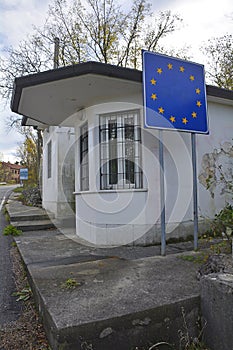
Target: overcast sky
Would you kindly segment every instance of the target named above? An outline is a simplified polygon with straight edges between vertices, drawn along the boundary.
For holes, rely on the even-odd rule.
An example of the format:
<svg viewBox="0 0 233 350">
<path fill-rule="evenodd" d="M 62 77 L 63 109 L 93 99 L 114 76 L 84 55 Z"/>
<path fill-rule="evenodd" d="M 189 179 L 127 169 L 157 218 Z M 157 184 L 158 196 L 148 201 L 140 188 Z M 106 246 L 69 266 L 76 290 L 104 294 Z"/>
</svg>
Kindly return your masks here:
<svg viewBox="0 0 233 350">
<path fill-rule="evenodd" d="M 200 53 L 199 49 L 202 43 L 212 37 L 233 33 L 233 4 L 232 0 L 223 0 L 219 1 L 209 0 L 151 0 L 152 8 L 156 11 L 170 10 L 174 13 L 178 13 L 183 19 L 183 25 L 181 29 L 168 38 L 164 43 L 168 46 L 182 47 L 188 44 L 191 48 L 192 61 L 204 64 L 204 58 Z M 10 45 L 15 46 L 32 30 L 33 25 L 42 25 L 47 14 L 49 0 L 0 0 L 0 19 L 1 23 L 0 32 L 0 54 L 2 55 L 2 49 L 6 46 Z M 15 161 L 15 154 L 18 142 L 22 139 L 18 134 L 14 132 L 6 133 L 5 120 L 11 114 L 10 109 L 6 107 L 0 102 L 0 154 L 3 153 L 5 161 Z"/>
</svg>

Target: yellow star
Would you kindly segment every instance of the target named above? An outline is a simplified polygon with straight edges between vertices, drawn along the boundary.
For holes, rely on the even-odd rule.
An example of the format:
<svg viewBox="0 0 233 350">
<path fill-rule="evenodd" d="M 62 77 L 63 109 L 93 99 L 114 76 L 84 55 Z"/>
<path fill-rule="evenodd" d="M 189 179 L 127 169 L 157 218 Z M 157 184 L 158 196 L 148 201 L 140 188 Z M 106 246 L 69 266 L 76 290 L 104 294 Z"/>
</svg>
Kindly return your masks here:
<svg viewBox="0 0 233 350">
<path fill-rule="evenodd" d="M 157 98 L 157 94 L 153 93 L 152 92 L 151 99 L 153 99 L 155 101 Z"/>
<path fill-rule="evenodd" d="M 195 112 L 193 112 L 192 115 L 193 118 L 196 118 L 197 117 L 197 113 Z"/>
<path fill-rule="evenodd" d="M 195 79 L 193 75 L 191 75 L 189 79 L 192 81 L 196 80 Z"/>
<path fill-rule="evenodd" d="M 197 101 L 196 104 L 198 107 L 202 107 L 200 106 L 202 105 L 200 101 Z"/>
<path fill-rule="evenodd" d="M 152 85 L 156 85 L 156 81 L 153 77 L 150 81 Z"/>
<path fill-rule="evenodd" d="M 174 116 L 172 116 L 169 118 L 172 123 L 174 123 L 176 120 Z"/>
<path fill-rule="evenodd" d="M 162 72 L 162 68 L 158 68 L 157 71 L 157 73 L 161 74 Z"/>
<path fill-rule="evenodd" d="M 164 111 L 163 107 L 159 107 L 158 110 L 161 115 L 162 113 L 163 115 Z"/>
<path fill-rule="evenodd" d="M 185 69 L 182 65 L 179 69 L 181 73 L 182 71 L 182 74 L 185 70 Z"/>
<path fill-rule="evenodd" d="M 185 118 L 187 117 L 183 118 L 182 119 L 182 123 L 184 123 L 186 125 L 188 122 L 189 121 Z"/>
<path fill-rule="evenodd" d="M 173 66 L 170 62 L 167 66 L 170 71 L 173 67 Z"/>
<path fill-rule="evenodd" d="M 196 89 L 196 94 L 200 94 L 200 92 L 201 92 L 199 88 Z"/>
</svg>

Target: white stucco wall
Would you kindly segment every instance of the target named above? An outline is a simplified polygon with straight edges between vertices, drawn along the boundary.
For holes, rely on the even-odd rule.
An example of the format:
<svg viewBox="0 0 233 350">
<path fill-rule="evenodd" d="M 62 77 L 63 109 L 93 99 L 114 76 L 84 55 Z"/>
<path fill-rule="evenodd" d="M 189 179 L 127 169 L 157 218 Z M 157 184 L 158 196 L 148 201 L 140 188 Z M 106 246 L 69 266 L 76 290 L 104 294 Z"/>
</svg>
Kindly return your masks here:
<svg viewBox="0 0 233 350">
<path fill-rule="evenodd" d="M 151 243 L 154 239 L 159 240 L 160 202 L 158 133 L 158 130 L 142 130 L 142 154 L 143 188 L 138 190 L 100 190 L 99 163 L 99 115 L 105 113 L 139 109 L 141 116 L 141 125 L 143 125 L 143 111 L 142 104 L 130 103 L 109 103 L 88 108 L 77 115 L 76 134 L 78 140 L 81 125 L 88 121 L 89 133 L 89 162 L 90 186 L 89 191 L 81 192 L 79 184 L 79 145 L 77 141 L 76 194 L 76 216 L 77 234 L 83 238 L 93 243 L 104 244 L 125 244 L 137 240 L 143 243 Z M 167 230 L 171 233 L 181 221 L 187 221 L 191 219 L 191 209 L 190 204 L 192 192 L 192 176 L 190 154 L 190 135 L 181 134 L 174 132 L 164 132 L 166 189 L 166 203 Z M 139 100 L 139 96 L 135 96 L 135 102 Z M 143 235 L 149 231 L 148 236 Z"/>
<path fill-rule="evenodd" d="M 56 219 L 62 219 L 74 215 L 73 209 L 71 204 L 73 193 L 75 188 L 74 181 L 75 183 L 74 174 L 75 170 L 74 147 L 75 140 L 73 128 L 63 127 L 50 127 L 44 131 L 43 136 L 44 147 L 43 160 L 43 190 L 42 194 L 43 206 L 47 211 L 53 213 Z M 48 158 L 47 145 L 51 140 L 52 154 L 52 162 L 51 167 L 52 171 L 50 179 L 48 177 Z"/>
<path fill-rule="evenodd" d="M 58 160 L 58 143 L 56 131 L 56 127 L 51 127 L 46 129 L 43 133 L 43 166 L 42 189 L 42 204 L 45 209 L 50 212 L 56 215 L 57 213 L 57 204 L 58 182 L 58 166 L 57 168 Z M 51 140 L 51 148 L 52 152 L 51 161 L 51 176 L 52 177 L 48 178 L 48 144 Z"/>
<path fill-rule="evenodd" d="M 202 135 L 198 135 L 197 138 L 198 166 L 198 174 L 200 175 L 203 171 L 203 156 L 206 154 L 220 153 L 225 143 L 233 144 L 233 106 L 208 101 L 209 127 L 210 132 L 208 136 Z M 232 195 L 228 195 L 225 193 L 221 194 L 219 190 L 221 189 L 221 184 L 214 190 L 215 194 L 214 198 L 211 196 L 210 191 L 206 190 L 204 186 L 199 183 L 198 191 L 199 203 L 199 215 L 208 218 L 213 218 L 215 214 L 221 210 L 226 204 L 228 202 L 232 200 Z M 233 152 L 225 159 L 218 159 L 223 166 L 226 160 L 228 164 L 227 166 L 233 173 Z"/>
<path fill-rule="evenodd" d="M 96 105 L 81 111 L 72 116 L 74 123 L 74 129 L 69 127 L 51 127 L 44 132 L 43 181 L 43 207 L 55 214 L 56 218 L 65 218 L 74 215 L 73 208 L 68 202 L 72 200 L 72 192 L 75 191 L 76 216 L 76 234 L 89 242 L 100 245 L 137 244 L 146 244 L 160 241 L 160 179 L 158 130 L 144 129 L 142 98 L 138 95 L 124 97 L 124 102 L 114 102 Z M 99 169 L 100 159 L 99 136 L 99 114 L 131 110 L 140 110 L 142 130 L 142 155 L 143 185 L 142 189 L 114 190 L 100 190 L 100 178 Z M 163 131 L 165 171 L 166 221 L 167 238 L 192 234 L 193 230 L 192 224 L 193 216 L 192 189 L 191 134 L 171 131 Z M 212 98 L 208 102 L 209 126 L 210 131 L 209 135 L 197 135 L 197 175 L 203 175 L 203 167 L 206 167 L 206 155 L 218 154 L 220 159 L 228 162 L 227 167 L 233 169 L 232 161 L 233 147 L 230 154 L 225 152 L 232 143 L 233 128 L 232 123 L 233 106 L 227 105 L 224 101 L 216 103 Z M 203 186 L 203 182 L 198 184 L 198 206 L 200 222 L 204 218 L 212 218 L 231 198 L 217 187 L 213 189 L 214 196 Z M 79 141 L 80 127 L 88 120 L 89 134 L 89 191 L 80 191 L 80 146 Z M 47 173 L 47 143 L 52 140 L 52 176 L 48 180 Z"/>
<path fill-rule="evenodd" d="M 160 201 L 160 191 L 158 137 L 158 130 L 142 130 L 142 152 L 143 188 L 139 190 L 100 190 L 99 166 L 100 162 L 99 143 L 99 115 L 115 111 L 116 112 L 134 109 L 141 109 L 141 123 L 143 127 L 143 115 L 142 102 L 140 96 L 130 96 L 130 103 L 112 103 L 93 106 L 77 114 L 75 126 L 76 138 L 79 138 L 80 126 L 88 120 L 89 134 L 89 162 L 90 186 L 89 191 L 80 192 L 79 177 L 79 141 L 76 145 L 76 229 L 79 236 L 94 244 L 126 244 L 135 241 L 145 244 L 159 241 Z M 193 208 L 192 197 L 192 185 L 191 134 L 169 131 L 163 131 L 165 171 L 166 209 L 167 237 L 178 236 L 192 233 Z M 205 153 L 210 153 L 226 141 L 231 141 L 232 135 L 232 106 L 216 103 L 208 101 L 208 109 L 210 124 L 210 135 L 197 135 L 198 175 L 202 170 L 202 158 Z M 198 183 L 199 216 L 213 217 L 216 211 L 222 208 L 226 200 L 225 196 L 219 194 L 213 199 L 210 194 L 202 185 Z"/>
</svg>

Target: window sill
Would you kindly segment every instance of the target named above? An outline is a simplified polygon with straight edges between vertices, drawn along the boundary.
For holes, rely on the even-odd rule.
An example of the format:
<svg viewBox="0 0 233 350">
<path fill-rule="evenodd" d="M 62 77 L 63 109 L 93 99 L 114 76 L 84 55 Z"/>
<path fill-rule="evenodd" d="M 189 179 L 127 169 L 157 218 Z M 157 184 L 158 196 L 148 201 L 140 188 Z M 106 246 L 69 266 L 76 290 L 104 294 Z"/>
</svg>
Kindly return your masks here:
<svg viewBox="0 0 233 350">
<path fill-rule="evenodd" d="M 140 189 L 114 189 L 106 190 L 88 191 L 81 191 L 75 192 L 72 194 L 77 195 L 83 195 L 94 194 L 111 193 L 124 193 L 131 192 L 129 193 L 136 192 L 148 192 L 148 189 L 144 188 Z"/>
</svg>

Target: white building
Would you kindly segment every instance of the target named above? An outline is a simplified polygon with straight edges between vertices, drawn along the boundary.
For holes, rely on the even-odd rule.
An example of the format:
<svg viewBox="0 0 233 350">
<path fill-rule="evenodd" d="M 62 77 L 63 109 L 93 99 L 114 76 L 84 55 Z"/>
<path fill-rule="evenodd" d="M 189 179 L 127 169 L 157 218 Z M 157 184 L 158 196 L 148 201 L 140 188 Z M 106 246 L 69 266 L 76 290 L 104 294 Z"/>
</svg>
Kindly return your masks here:
<svg viewBox="0 0 233 350">
<path fill-rule="evenodd" d="M 24 125 L 35 125 L 44 129 L 43 186 L 43 206 L 61 219 L 73 217 L 75 209 L 77 235 L 94 244 L 147 244 L 160 241 L 160 187 L 158 145 L 158 131 L 144 128 L 142 85 L 142 72 L 135 70 L 94 62 L 90 62 L 62 68 L 15 79 L 11 110 L 24 116 Z M 209 126 L 209 135 L 197 135 L 198 176 L 199 226 L 201 232 L 205 223 L 231 199 L 226 183 L 221 184 L 218 165 L 221 163 L 225 178 L 232 178 L 233 134 L 233 92 L 212 86 L 207 86 Z M 191 141 L 190 134 L 174 131 L 163 131 L 165 154 L 166 226 L 167 238 L 191 235 L 193 231 L 193 225 Z"/>
</svg>

